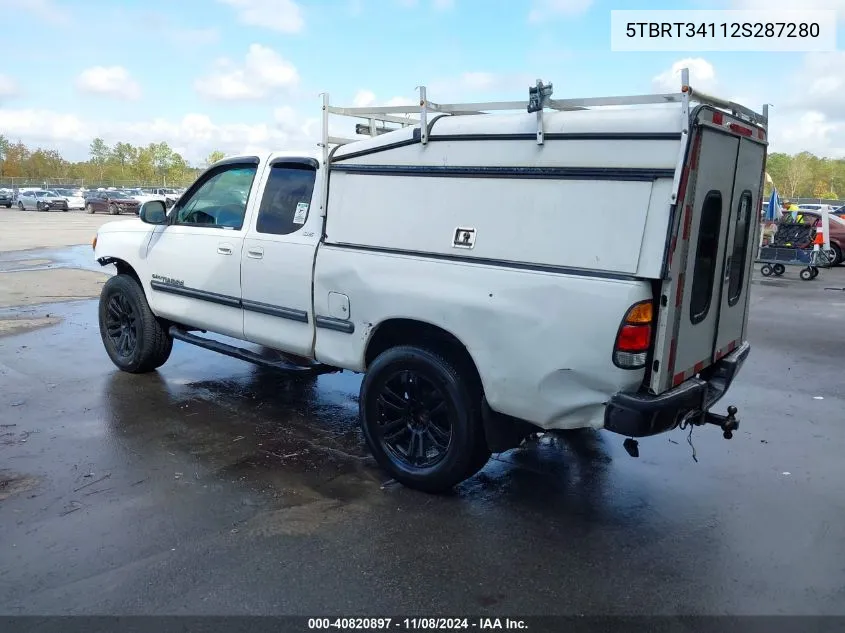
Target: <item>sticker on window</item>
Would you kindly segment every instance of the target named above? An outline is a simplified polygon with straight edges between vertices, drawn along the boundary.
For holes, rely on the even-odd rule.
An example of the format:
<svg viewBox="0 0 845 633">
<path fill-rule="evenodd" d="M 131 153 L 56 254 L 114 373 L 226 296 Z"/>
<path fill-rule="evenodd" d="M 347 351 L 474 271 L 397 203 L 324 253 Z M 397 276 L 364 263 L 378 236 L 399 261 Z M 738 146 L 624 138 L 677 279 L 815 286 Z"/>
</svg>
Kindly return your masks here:
<svg viewBox="0 0 845 633">
<path fill-rule="evenodd" d="M 305 202 L 299 202 L 296 207 L 295 214 L 293 218 L 293 224 L 304 224 L 308 213 L 309 204 Z"/>
</svg>

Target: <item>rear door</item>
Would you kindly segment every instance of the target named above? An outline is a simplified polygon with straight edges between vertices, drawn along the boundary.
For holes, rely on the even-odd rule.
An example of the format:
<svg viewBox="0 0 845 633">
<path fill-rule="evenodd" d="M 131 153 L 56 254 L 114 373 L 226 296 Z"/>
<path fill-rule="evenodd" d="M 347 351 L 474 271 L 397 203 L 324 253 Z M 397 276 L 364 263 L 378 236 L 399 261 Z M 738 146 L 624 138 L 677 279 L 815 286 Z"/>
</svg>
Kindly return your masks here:
<svg viewBox="0 0 845 633">
<path fill-rule="evenodd" d="M 683 285 L 677 331 L 673 378 L 684 371 L 692 375 L 711 363 L 719 319 L 722 272 L 724 267 L 735 171 L 740 138 L 703 127 L 699 132 L 701 138 L 697 172 L 694 183 L 691 221 L 682 229 L 689 235 L 688 246 L 689 252 L 683 272 Z"/>
<path fill-rule="evenodd" d="M 323 218 L 319 211 L 318 161 L 305 157 L 281 157 L 271 160 L 262 188 L 263 193 L 257 214 L 245 237 L 241 273 L 245 340 L 304 357 L 313 355 L 315 325 L 312 282 L 316 249 L 323 232 Z"/>
<path fill-rule="evenodd" d="M 712 360 L 717 361 L 740 345 L 744 339 L 747 320 L 747 312 L 751 273 L 759 228 L 761 185 L 766 153 L 765 146 L 742 137 L 739 147 L 736 174 L 728 221 L 727 246 L 721 288 L 721 307 L 719 311 L 716 342 Z"/>
<path fill-rule="evenodd" d="M 668 277 L 662 281 L 654 355 L 647 385 L 653 393 L 660 393 L 689 379 L 738 346 L 743 340 L 746 321 L 752 252 L 756 245 L 766 146 L 762 130 L 708 107 L 698 108 L 691 132 L 691 142 L 680 186 L 669 255 Z"/>
</svg>

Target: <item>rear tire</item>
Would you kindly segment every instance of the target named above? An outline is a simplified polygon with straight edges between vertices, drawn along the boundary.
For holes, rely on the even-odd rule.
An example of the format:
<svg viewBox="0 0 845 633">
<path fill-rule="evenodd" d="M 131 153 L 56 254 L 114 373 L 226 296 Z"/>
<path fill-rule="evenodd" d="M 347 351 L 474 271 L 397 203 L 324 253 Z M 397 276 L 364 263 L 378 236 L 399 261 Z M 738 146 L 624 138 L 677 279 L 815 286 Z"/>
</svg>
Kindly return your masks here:
<svg viewBox="0 0 845 633">
<path fill-rule="evenodd" d="M 772 266 L 768 264 L 764 264 L 761 268 L 760 272 L 763 276 L 768 277 L 772 275 L 773 274 L 773 270 Z"/>
<path fill-rule="evenodd" d="M 117 274 L 106 282 L 101 293 L 99 307 L 99 326 L 102 340 L 107 353 L 114 364 L 123 371 L 131 373 L 145 373 L 155 370 L 167 361 L 172 350 L 173 341 L 168 332 L 151 311 L 142 289 L 138 282 L 127 274 Z"/>
<path fill-rule="evenodd" d="M 92 205 L 90 204 L 86 204 L 85 209 L 86 212 L 90 214 L 94 214 L 95 211 Z"/>
<path fill-rule="evenodd" d="M 808 281 L 813 279 L 814 277 L 812 269 L 808 267 L 809 268 L 802 268 L 799 274 L 801 280 Z"/>
<path fill-rule="evenodd" d="M 773 267 L 774 274 L 777 276 L 780 276 L 784 274 L 785 270 L 785 266 L 782 264 L 775 264 Z"/>
<path fill-rule="evenodd" d="M 438 352 L 413 346 L 398 346 L 383 352 L 371 364 L 362 382 L 359 401 L 361 425 L 366 442 L 378 464 L 395 479 L 407 487 L 433 493 L 445 492 L 476 473 L 489 459 L 490 453 L 486 445 L 481 417 L 481 396 L 471 377 L 460 371 L 459 365 Z"/>
</svg>

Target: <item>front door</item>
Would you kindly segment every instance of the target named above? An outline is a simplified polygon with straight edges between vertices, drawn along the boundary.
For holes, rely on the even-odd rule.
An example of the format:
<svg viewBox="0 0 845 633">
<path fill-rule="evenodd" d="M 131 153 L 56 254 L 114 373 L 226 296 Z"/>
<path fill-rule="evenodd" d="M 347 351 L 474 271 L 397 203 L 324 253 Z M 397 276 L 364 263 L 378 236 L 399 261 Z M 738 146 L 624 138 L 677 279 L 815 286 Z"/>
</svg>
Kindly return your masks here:
<svg viewBox="0 0 845 633">
<path fill-rule="evenodd" d="M 225 163 L 205 173 L 170 212 L 169 224 L 156 227 L 149 244 L 147 258 L 151 289 L 150 304 L 156 314 L 184 325 L 195 326 L 217 333 L 238 338 L 243 338 L 243 313 L 240 306 L 241 288 L 241 256 L 248 219 L 248 207 L 257 183 L 258 162 Z"/>
<path fill-rule="evenodd" d="M 316 160 L 304 158 L 279 158 L 271 162 L 264 175 L 266 182 L 260 206 L 245 237 L 242 260 L 242 300 L 244 312 L 244 332 L 246 340 L 272 348 L 306 357 L 313 356 L 314 326 L 312 287 L 315 251 L 322 234 L 322 217 L 313 201 L 317 172 Z"/>
</svg>

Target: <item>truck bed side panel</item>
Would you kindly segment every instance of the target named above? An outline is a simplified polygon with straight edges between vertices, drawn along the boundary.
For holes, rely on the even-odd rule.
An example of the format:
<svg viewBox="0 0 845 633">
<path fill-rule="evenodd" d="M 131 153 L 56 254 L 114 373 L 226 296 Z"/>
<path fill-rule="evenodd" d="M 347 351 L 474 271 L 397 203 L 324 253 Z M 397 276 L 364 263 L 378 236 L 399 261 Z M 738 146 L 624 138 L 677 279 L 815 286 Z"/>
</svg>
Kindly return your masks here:
<svg viewBox="0 0 845 633">
<path fill-rule="evenodd" d="M 636 301 L 651 298 L 650 285 L 644 281 L 581 276 L 449 260 L 322 244 L 318 251 L 315 275 L 315 313 L 318 317 L 316 356 L 319 361 L 359 371 L 364 370 L 365 349 L 375 330 L 388 319 L 409 318 L 435 325 L 454 335 L 467 347 L 480 373 L 492 409 L 533 422 L 544 428 L 602 427 L 605 401 L 617 391 L 636 388 L 643 380 L 643 372 L 617 369 L 611 361 L 613 343 L 625 310 Z M 329 295 L 332 291 L 349 296 L 352 333 L 319 327 L 319 316 L 330 312 Z"/>
<path fill-rule="evenodd" d="M 654 185 L 653 180 L 633 181 L 606 179 L 544 179 L 496 177 L 441 177 L 416 166 L 414 175 L 390 174 L 391 166 L 385 165 L 383 170 L 364 174 L 332 171 L 326 236 L 329 242 L 447 255 L 454 254 L 469 257 L 633 274 L 637 273 L 648 211 Z M 475 246 L 470 249 L 458 249 L 452 243 L 458 227 L 475 229 Z M 663 257 L 662 241 L 652 257 L 656 261 Z M 662 228 L 665 242 L 665 222 Z"/>
</svg>

